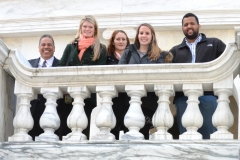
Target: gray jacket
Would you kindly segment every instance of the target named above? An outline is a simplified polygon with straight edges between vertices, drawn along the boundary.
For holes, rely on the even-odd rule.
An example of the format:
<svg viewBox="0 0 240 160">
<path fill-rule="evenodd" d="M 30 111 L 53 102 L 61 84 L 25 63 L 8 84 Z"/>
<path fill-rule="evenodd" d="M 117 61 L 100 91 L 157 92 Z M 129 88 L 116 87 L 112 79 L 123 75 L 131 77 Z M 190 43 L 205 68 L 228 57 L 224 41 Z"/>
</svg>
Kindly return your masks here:
<svg viewBox="0 0 240 160">
<path fill-rule="evenodd" d="M 131 44 L 124 52 L 120 59 L 118 64 L 149 64 L 164 63 L 164 61 L 166 57 L 169 53 L 170 52 L 165 52 L 165 51 L 161 53 L 159 59 L 155 61 L 156 60 L 152 61 L 148 58 L 148 54 L 149 52 L 141 58 L 140 57 L 137 51 L 137 47 L 133 44 Z"/>
</svg>

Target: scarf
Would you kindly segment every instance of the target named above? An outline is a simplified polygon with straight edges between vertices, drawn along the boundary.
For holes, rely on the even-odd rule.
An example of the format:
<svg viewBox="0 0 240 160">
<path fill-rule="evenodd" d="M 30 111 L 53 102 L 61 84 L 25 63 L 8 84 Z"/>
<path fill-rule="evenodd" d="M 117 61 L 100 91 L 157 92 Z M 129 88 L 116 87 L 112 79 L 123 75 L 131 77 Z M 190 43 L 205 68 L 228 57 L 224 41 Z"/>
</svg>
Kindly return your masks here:
<svg viewBox="0 0 240 160">
<path fill-rule="evenodd" d="M 121 57 L 121 53 L 120 55 L 119 53 L 115 51 L 115 55 L 117 56 L 115 56 L 119 61 Z"/>
<path fill-rule="evenodd" d="M 94 39 L 92 36 L 91 38 L 87 38 L 83 36 L 82 37 L 79 41 L 78 44 L 78 48 L 80 51 L 78 55 L 79 60 L 81 60 L 81 59 L 83 55 L 83 54 L 88 47 L 94 44 Z"/>
</svg>

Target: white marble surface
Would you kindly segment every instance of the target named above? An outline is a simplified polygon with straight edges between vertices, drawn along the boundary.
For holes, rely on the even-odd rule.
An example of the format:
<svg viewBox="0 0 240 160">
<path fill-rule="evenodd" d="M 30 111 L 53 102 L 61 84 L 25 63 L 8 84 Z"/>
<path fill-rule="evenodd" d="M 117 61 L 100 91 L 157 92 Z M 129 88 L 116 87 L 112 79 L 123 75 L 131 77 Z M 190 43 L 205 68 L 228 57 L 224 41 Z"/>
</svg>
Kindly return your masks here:
<svg viewBox="0 0 240 160">
<path fill-rule="evenodd" d="M 57 112 L 57 108 L 56 110 L 57 105 L 56 101 L 63 96 L 63 94 L 60 88 L 56 87 L 46 88 L 48 87 L 42 87 L 40 91 L 43 96 L 46 100 L 45 107 L 46 105 L 46 107 L 39 121 L 40 126 L 44 131 L 45 132 L 36 137 L 35 138 L 36 141 L 59 141 L 59 137 L 54 133 L 60 126 L 60 118 Z"/>
<path fill-rule="evenodd" d="M 174 95 L 174 89 L 173 85 L 154 85 L 154 89 L 156 94 L 158 97 L 158 105 L 157 109 L 154 114 L 152 118 L 152 122 L 153 126 L 157 129 L 157 132 L 153 133 L 150 137 L 151 140 L 158 140 L 173 139 L 172 135 L 169 132 L 168 134 L 168 129 L 172 127 L 174 122 L 173 116 L 170 110 L 169 104 L 170 104 L 169 98 Z"/>
<path fill-rule="evenodd" d="M 5 45 L 1 38 L 0 37 L 0 56 L 1 54 L 0 59 L 0 66 L 2 67 L 8 55 L 9 50 L 7 46 L 6 47 L 6 43 Z"/>
<path fill-rule="evenodd" d="M 99 13 L 103 14 L 110 13 L 117 13 L 121 12 L 126 13 L 140 12 L 144 12 L 169 11 L 177 11 L 182 10 L 186 11 L 191 10 L 204 10 L 235 9 L 239 9 L 240 3 L 239 1 L 232 0 L 226 1 L 222 0 L 218 0 L 217 2 L 213 0 L 205 1 L 191 0 L 193 1 L 186 0 L 182 1 L 172 0 L 167 1 L 144 0 L 135 1 L 121 0 L 123 1 L 115 0 L 110 1 L 106 0 L 99 1 L 97 0 L 86 1 L 82 0 L 72 0 L 70 4 L 68 0 L 60 0 L 59 3 L 43 1 L 33 0 L 32 1 L 24 0 L 20 1 L 16 0 L 2 0 L 0 3 L 1 12 L 0 10 L 0 18 L 4 20 L 9 19 L 24 18 L 28 17 L 33 18 L 33 17 L 58 16 L 81 15 L 81 13 L 88 14 L 94 14 Z M 73 3 L 75 5 L 69 5 Z"/>
<path fill-rule="evenodd" d="M 0 67 L 0 109 L 0 142 L 8 141 L 7 140 L 8 137 L 13 135 L 14 130 L 13 125 L 13 120 L 15 112 L 16 97 L 14 94 L 14 78 L 10 76 Z"/>
<path fill-rule="evenodd" d="M 58 3 L 46 1 L 39 1 L 35 0 L 31 1 L 23 0 L 24 1 L 12 0 L 13 1 L 3 0 L 0 4 L 1 9 L 0 14 L 1 21 L 0 22 L 0 37 L 33 36 L 40 35 L 45 32 L 57 35 L 62 35 L 75 34 L 78 27 L 79 21 L 83 15 L 93 14 L 96 18 L 102 31 L 109 28 L 120 26 L 127 27 L 135 27 L 144 22 L 150 23 L 159 30 L 181 30 L 181 17 L 188 12 L 194 12 L 199 16 L 201 25 L 202 23 L 204 29 L 233 29 L 234 26 L 240 25 L 239 8 L 240 2 L 232 0 L 228 1 L 223 0 L 215 1 L 201 1 L 195 0 L 190 2 L 189 0 L 181 1 L 174 0 L 166 1 L 145 0 L 135 1 L 129 1 L 125 0 L 121 1 L 116 0 L 110 1 L 106 0 L 100 1 L 95 0 L 87 1 L 83 1 L 72 0 L 70 6 L 68 0 L 59 0 Z"/>
<path fill-rule="evenodd" d="M 141 160 L 178 159 L 184 159 L 188 160 L 192 159 L 211 160 L 238 160 L 240 142 L 235 140 L 235 141 L 173 141 L 163 141 L 159 142 L 147 141 L 126 142 L 122 141 L 110 142 L 83 142 L 75 143 L 53 142 L 44 142 L 38 143 L 34 142 L 28 143 L 0 143 L 0 159 L 7 160 L 11 160 L 15 159 L 22 160 L 29 160 L 42 159 L 46 160 L 50 159 L 67 160 L 112 160 Z"/>
<path fill-rule="evenodd" d="M 124 117 L 124 125 L 130 130 L 123 135 L 121 137 L 122 140 L 144 140 L 144 135 L 138 131 L 145 126 L 145 118 L 141 107 L 142 101 L 141 103 L 141 98 L 146 96 L 147 94 L 146 87 L 143 85 L 126 85 L 125 88 L 125 90 L 128 96 L 131 98 L 129 102 L 130 104 L 129 108 L 125 116 Z"/>
<path fill-rule="evenodd" d="M 110 130 L 114 128 L 116 124 L 116 118 L 113 112 L 112 105 L 112 98 L 116 97 L 118 96 L 118 92 L 115 86 L 114 85 L 111 85 L 107 86 L 96 86 L 96 91 L 101 98 L 101 107 L 96 117 L 95 122 L 96 126 L 99 128 L 100 132 L 98 132 L 95 136 L 91 137 L 91 140 L 106 140 L 113 141 L 115 140 L 115 136 L 111 133 L 110 134 Z"/>
<path fill-rule="evenodd" d="M 200 111 L 199 106 L 199 102 L 198 98 L 202 95 L 203 95 L 203 91 L 202 84 L 183 84 L 183 87 L 184 95 L 189 98 L 188 99 L 187 103 L 187 107 L 183 115 L 181 120 L 182 124 L 187 130 L 187 131 L 180 135 L 179 138 L 180 139 L 184 140 L 189 139 L 193 139 L 197 140 L 198 139 L 202 139 L 202 135 L 198 132 L 196 131 L 202 126 L 203 122 L 203 117 Z"/>
<path fill-rule="evenodd" d="M 34 93 L 32 87 L 27 86 L 23 84 L 16 80 L 15 83 L 14 92 L 17 96 L 19 100 L 19 109 L 16 114 L 13 120 L 13 125 L 16 132 L 14 135 L 8 138 L 8 141 L 14 142 L 15 141 L 32 141 L 32 137 L 28 135 L 28 131 L 30 131 L 33 127 L 34 123 L 30 110 L 30 100 L 33 99 Z"/>
<path fill-rule="evenodd" d="M 85 140 L 88 138 L 82 132 L 87 126 L 89 122 L 84 110 L 84 99 L 90 97 L 90 93 L 87 87 L 85 86 L 82 86 L 78 87 L 68 87 L 68 92 L 73 99 L 74 99 L 73 106 L 72 110 L 67 119 L 67 124 L 69 128 L 70 128 L 72 132 L 65 136 L 63 136 L 63 140 L 66 141 L 80 141 Z"/>
</svg>

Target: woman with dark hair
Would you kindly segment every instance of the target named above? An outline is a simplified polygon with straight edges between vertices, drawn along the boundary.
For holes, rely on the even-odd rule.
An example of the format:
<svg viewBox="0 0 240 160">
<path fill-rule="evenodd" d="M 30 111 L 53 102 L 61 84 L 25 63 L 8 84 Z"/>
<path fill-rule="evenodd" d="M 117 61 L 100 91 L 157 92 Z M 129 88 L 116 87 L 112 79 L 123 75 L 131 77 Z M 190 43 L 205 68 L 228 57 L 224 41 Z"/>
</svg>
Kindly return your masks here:
<svg viewBox="0 0 240 160">
<path fill-rule="evenodd" d="M 107 49 L 107 65 L 117 65 L 123 53 L 127 47 L 130 43 L 129 39 L 126 33 L 122 30 L 117 30 L 113 32 L 111 38 L 109 39 L 109 43 Z M 113 111 L 116 117 L 116 126 L 111 131 L 115 136 L 115 137 L 118 141 L 119 137 L 119 133 L 122 129 L 125 132 L 129 130 L 125 127 L 123 122 L 124 118 L 125 115 L 128 109 L 129 105 L 130 98 L 128 97 L 126 93 L 120 93 L 117 95 L 119 96 L 112 99 L 113 103 L 112 107 L 113 109 Z"/>
<path fill-rule="evenodd" d="M 172 60 L 172 55 L 170 52 L 162 51 L 159 47 L 157 43 L 157 41 L 154 29 L 151 25 L 147 23 L 143 23 L 137 28 L 137 32 L 135 37 L 134 44 L 129 45 L 129 46 L 124 52 L 119 61 L 119 64 L 151 64 L 166 63 L 170 63 Z M 147 97 L 143 97 L 142 100 L 142 110 L 145 117 L 145 126 L 139 131 L 144 134 L 145 139 L 149 139 L 149 130 L 153 127 L 151 121 L 152 117 L 156 110 L 158 105 L 157 103 L 158 99 L 154 92 L 147 92 Z"/>
<path fill-rule="evenodd" d="M 85 16 L 81 19 L 78 31 L 75 37 L 71 43 L 67 45 L 65 49 L 61 59 L 58 65 L 61 66 L 73 66 L 94 65 L 106 65 L 106 49 L 105 45 L 101 44 L 99 39 L 98 30 L 98 26 L 97 22 L 93 16 Z M 67 127 L 67 118 L 70 113 L 72 109 L 72 105 L 71 102 L 66 104 L 65 102 L 70 100 L 71 98 L 68 94 L 67 97 L 65 95 L 65 100 L 61 98 L 57 108 L 61 122 L 60 128 L 55 132 L 59 135 L 60 139 L 65 135 L 72 131 Z M 96 94 L 91 94 L 91 98 L 88 98 L 84 100 L 85 105 L 84 108 L 86 114 L 89 121 L 87 128 L 83 132 L 89 139 L 90 121 L 90 116 L 93 108 L 96 107 Z"/>
<path fill-rule="evenodd" d="M 107 49 L 107 64 L 109 65 L 118 64 L 119 61 L 122 55 L 126 48 L 130 43 L 129 39 L 126 33 L 122 30 L 117 30 L 113 32 L 111 37 L 109 41 L 109 43 Z"/>
</svg>

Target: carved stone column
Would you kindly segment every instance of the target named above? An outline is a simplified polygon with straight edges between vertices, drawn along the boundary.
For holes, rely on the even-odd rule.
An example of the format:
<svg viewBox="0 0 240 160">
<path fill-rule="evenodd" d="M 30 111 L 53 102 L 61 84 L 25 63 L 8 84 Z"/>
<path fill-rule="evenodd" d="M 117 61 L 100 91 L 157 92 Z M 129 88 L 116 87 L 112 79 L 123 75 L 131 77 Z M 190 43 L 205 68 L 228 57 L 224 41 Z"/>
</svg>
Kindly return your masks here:
<svg viewBox="0 0 240 160">
<path fill-rule="evenodd" d="M 41 88 L 40 92 L 42 93 L 45 99 L 46 97 L 46 104 L 45 102 L 46 107 L 43 114 L 42 115 L 39 122 L 41 127 L 44 131 L 42 134 L 36 137 L 35 136 L 35 141 L 59 141 L 59 137 L 53 132 L 59 128 L 60 124 L 60 119 L 57 113 L 56 107 L 57 105 L 56 100 L 62 96 L 62 94 L 61 90 L 57 87 L 55 88 Z"/>
<path fill-rule="evenodd" d="M 145 126 L 145 118 L 141 108 L 142 101 L 141 103 L 141 97 L 146 96 L 147 93 L 144 85 L 126 85 L 125 88 L 125 90 L 130 97 L 131 97 L 129 110 L 127 112 L 124 118 L 124 123 L 125 125 L 129 130 L 130 131 L 121 136 L 121 140 L 144 140 L 144 138 L 143 134 L 138 131 Z"/>
<path fill-rule="evenodd" d="M 97 86 L 96 89 L 96 91 L 102 99 L 101 104 L 101 108 L 96 118 L 96 125 L 100 130 L 100 132 L 95 135 L 95 136 L 90 139 L 93 140 L 108 140 L 113 141 L 115 140 L 115 136 L 111 133 L 110 134 L 110 130 L 114 128 L 116 124 L 116 118 L 113 112 L 112 107 L 112 98 L 118 96 L 117 89 L 114 87 L 116 86 Z"/>
<path fill-rule="evenodd" d="M 203 117 L 200 111 L 199 106 L 199 102 L 198 98 L 203 94 L 202 84 L 183 84 L 183 89 L 185 96 L 188 96 L 187 105 L 188 103 L 186 110 L 183 115 L 182 118 L 182 123 L 184 127 L 185 127 L 187 131 L 181 135 L 180 134 L 179 139 L 185 140 L 196 139 L 202 139 L 202 135 L 196 131 L 202 126 L 203 122 Z"/>
<path fill-rule="evenodd" d="M 153 133 L 151 137 L 149 138 L 152 140 L 160 140 L 173 139 L 171 134 L 167 132 L 169 128 L 170 128 L 173 126 L 173 122 L 174 120 L 169 106 L 170 102 L 169 99 L 173 94 L 174 96 L 174 90 L 173 85 L 154 85 L 154 89 L 156 93 L 156 94 L 159 98 L 158 103 L 158 107 L 156 111 L 153 116 L 152 121 L 154 127 L 156 127 L 157 131 L 158 132 Z"/>
<path fill-rule="evenodd" d="M 81 132 L 86 128 L 88 124 L 88 120 L 84 110 L 84 99 L 90 97 L 90 93 L 87 87 L 86 86 L 82 86 L 80 87 L 68 87 L 68 92 L 74 100 L 73 104 L 73 108 L 67 119 L 67 123 L 68 127 L 72 130 L 72 132 L 65 136 L 63 136 L 63 141 L 80 141 L 87 140 L 87 137 Z"/>
<path fill-rule="evenodd" d="M 217 131 L 210 135 L 210 139 L 233 139 L 233 134 L 227 130 L 233 125 L 234 121 L 234 118 L 229 106 L 229 96 L 232 95 L 233 85 L 233 80 L 232 76 L 229 76 L 229 77 L 219 82 L 215 83 L 214 84 L 214 92 L 218 97 L 218 101 L 217 99 L 218 105 L 213 115 L 212 120 L 213 124 L 217 129 Z"/>
<path fill-rule="evenodd" d="M 17 141 L 32 141 L 32 137 L 28 135 L 28 131 L 32 129 L 34 124 L 32 116 L 30 110 L 30 101 L 33 97 L 34 93 L 32 88 L 24 85 L 21 83 L 17 81 L 16 80 L 15 85 L 14 92 L 17 96 L 19 100 L 19 109 L 13 121 L 13 125 L 16 132 L 13 136 L 8 138 L 9 143 L 10 142 Z"/>
</svg>

